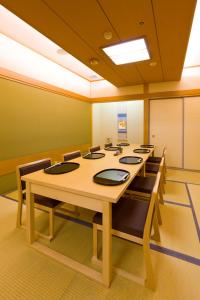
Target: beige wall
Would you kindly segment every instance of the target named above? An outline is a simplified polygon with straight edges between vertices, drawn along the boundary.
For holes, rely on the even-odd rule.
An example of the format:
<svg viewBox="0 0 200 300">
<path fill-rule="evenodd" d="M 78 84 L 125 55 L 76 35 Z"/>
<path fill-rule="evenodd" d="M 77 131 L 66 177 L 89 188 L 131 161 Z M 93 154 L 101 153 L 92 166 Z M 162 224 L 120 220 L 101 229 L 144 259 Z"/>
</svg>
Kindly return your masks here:
<svg viewBox="0 0 200 300">
<path fill-rule="evenodd" d="M 46 152 L 57 149 L 88 144 L 91 142 L 91 104 L 52 93 L 4 79 L 0 79 L 1 102 L 0 117 L 0 138 L 1 142 L 0 153 L 0 164 L 13 159 L 24 156 L 29 156 L 35 153 Z"/>
<path fill-rule="evenodd" d="M 125 101 L 117 102 L 99 103 L 93 104 L 92 113 L 93 111 L 93 121 L 92 125 L 93 133 L 92 135 L 93 139 L 92 138 L 93 145 L 100 145 L 103 147 L 109 137 L 113 144 L 115 144 L 118 142 L 117 121 L 117 117 L 118 113 L 127 113 L 127 138 L 130 143 L 143 143 L 144 139 L 143 134 L 144 130 L 144 101 L 142 100 L 134 101 Z"/>
</svg>

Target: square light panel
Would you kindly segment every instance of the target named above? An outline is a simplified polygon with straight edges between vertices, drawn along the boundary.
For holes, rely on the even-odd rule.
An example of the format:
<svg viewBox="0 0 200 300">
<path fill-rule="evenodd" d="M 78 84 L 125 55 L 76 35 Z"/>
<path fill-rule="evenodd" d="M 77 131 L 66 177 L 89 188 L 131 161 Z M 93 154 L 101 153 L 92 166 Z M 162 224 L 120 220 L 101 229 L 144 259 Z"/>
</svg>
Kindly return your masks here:
<svg viewBox="0 0 200 300">
<path fill-rule="evenodd" d="M 118 65 L 136 62 L 142 61 L 150 59 L 150 56 L 144 38 L 140 38 L 140 39 L 130 41 L 121 43 L 119 44 L 103 48 L 102 49 L 110 58 L 116 65 Z"/>
</svg>

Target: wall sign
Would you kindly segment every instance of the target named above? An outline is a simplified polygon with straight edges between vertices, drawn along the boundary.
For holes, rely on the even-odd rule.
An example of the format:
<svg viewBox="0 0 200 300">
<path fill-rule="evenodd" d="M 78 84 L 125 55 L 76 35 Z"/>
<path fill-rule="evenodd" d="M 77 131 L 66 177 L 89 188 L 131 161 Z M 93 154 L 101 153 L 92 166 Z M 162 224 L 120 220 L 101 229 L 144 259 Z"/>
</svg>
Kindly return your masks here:
<svg viewBox="0 0 200 300">
<path fill-rule="evenodd" d="M 125 113 L 118 113 L 118 139 L 121 140 L 127 140 L 127 114 Z"/>
</svg>

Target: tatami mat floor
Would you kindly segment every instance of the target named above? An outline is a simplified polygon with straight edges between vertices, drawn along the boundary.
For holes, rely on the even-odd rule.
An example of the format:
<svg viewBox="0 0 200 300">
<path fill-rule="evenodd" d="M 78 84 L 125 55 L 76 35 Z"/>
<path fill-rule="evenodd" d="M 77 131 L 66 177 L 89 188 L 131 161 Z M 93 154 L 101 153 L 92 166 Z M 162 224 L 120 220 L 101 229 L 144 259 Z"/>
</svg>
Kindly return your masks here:
<svg viewBox="0 0 200 300">
<path fill-rule="evenodd" d="M 100 284 L 42 255 L 26 244 L 25 230 L 15 228 L 17 206 L 15 201 L 10 201 L 4 197 L 0 197 L 0 300 L 7 300 L 15 299 L 30 300 L 44 299 L 51 300 L 77 300 L 81 299 L 94 300 L 126 300 L 130 299 L 141 300 L 145 299 L 150 300 L 200 300 L 200 287 L 199 283 L 200 273 L 200 196 L 200 174 L 192 172 L 173 170 L 168 170 L 165 197 L 165 205 L 161 207 L 163 223 L 160 227 L 161 243 L 151 243 L 151 252 L 156 278 L 157 285 L 155 293 L 118 275 L 114 275 L 113 281 L 110 288 L 106 288 Z M 41 241 L 62 253 L 66 254 L 87 265 L 91 265 L 92 241 L 92 231 L 90 226 L 93 214 L 91 211 L 80 209 L 80 219 L 86 221 L 79 225 L 77 219 L 67 220 L 56 216 L 56 228 L 57 234 L 54 240 L 50 243 L 46 241 Z M 141 247 L 121 239 L 113 238 L 113 264 L 124 268 L 130 271 L 141 273 L 142 257 Z M 47 214 L 37 211 L 36 219 L 39 230 L 47 230 Z M 6 196 L 14 199 L 18 196 L 15 191 Z"/>
</svg>

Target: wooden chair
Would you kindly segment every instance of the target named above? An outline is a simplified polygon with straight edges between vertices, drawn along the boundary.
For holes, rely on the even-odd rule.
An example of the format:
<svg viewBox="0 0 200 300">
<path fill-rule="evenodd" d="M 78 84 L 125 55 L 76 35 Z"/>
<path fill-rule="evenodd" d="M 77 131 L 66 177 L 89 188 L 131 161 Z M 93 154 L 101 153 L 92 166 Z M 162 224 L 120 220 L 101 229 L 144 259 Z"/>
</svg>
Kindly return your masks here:
<svg viewBox="0 0 200 300">
<path fill-rule="evenodd" d="M 76 150 L 78 151 L 74 151 L 72 152 L 66 153 L 62 155 L 63 161 L 68 161 L 76 158 L 81 157 L 81 153 L 80 150 Z M 77 206 L 74 206 L 74 210 L 67 209 L 63 207 L 64 208 L 60 209 L 60 211 L 73 214 L 77 216 L 81 215 L 80 214 L 79 210 Z"/>
<path fill-rule="evenodd" d="M 76 150 L 78 151 L 74 151 L 72 152 L 66 153 L 62 155 L 63 161 L 68 161 L 76 158 L 81 157 L 81 153 L 80 150 Z"/>
<path fill-rule="evenodd" d="M 89 148 L 90 153 L 91 152 L 95 152 L 99 150 L 100 150 L 100 145 L 96 146 L 94 146 Z"/>
<path fill-rule="evenodd" d="M 17 178 L 18 194 L 18 200 L 17 221 L 17 227 L 21 227 L 22 225 L 22 216 L 23 204 L 26 199 L 26 189 L 25 182 L 21 180 L 22 176 L 51 166 L 51 159 L 47 158 L 48 159 L 44 159 L 32 162 L 17 166 L 16 171 Z M 57 207 L 58 208 L 62 203 L 60 201 L 43 196 L 39 195 L 34 195 L 34 204 L 35 208 L 43 210 L 49 213 L 49 234 L 47 235 L 40 233 L 36 233 L 40 236 L 46 238 L 49 240 L 53 239 L 54 233 L 54 213 Z"/>
<path fill-rule="evenodd" d="M 110 147 L 114 144 L 111 143 L 107 143 L 103 146 L 106 148 Z"/>
<path fill-rule="evenodd" d="M 156 214 L 155 213 L 155 205 L 157 197 L 161 173 L 160 175 L 160 171 L 157 176 L 156 180 L 151 197 L 150 201 L 142 201 L 137 199 L 121 198 L 117 203 L 112 205 L 112 235 L 134 242 L 143 246 L 143 250 L 145 269 L 145 278 L 141 279 L 136 276 L 118 268 L 115 268 L 116 273 L 117 273 L 139 283 L 145 284 L 145 286 L 151 289 L 155 289 L 155 283 L 150 253 L 150 240 L 152 228 L 152 225 L 154 229 L 154 233 L 153 237 L 156 241 L 160 241 L 160 237 Z M 98 250 L 98 230 L 102 230 L 102 214 L 98 212 L 95 215 L 93 219 L 93 260 L 98 262 L 97 248 Z"/>
<path fill-rule="evenodd" d="M 162 164 L 163 166 L 161 176 L 161 186 L 163 193 L 165 193 L 164 184 L 166 183 L 166 179 L 165 175 L 166 171 L 165 156 L 165 151 L 161 159 L 161 163 L 160 164 L 150 163 L 146 163 L 145 166 L 145 171 L 146 175 L 154 176 L 158 173 L 160 169 L 160 165 Z"/>
<path fill-rule="evenodd" d="M 142 200 L 149 200 L 153 191 L 154 186 L 156 181 L 156 177 L 154 176 L 145 176 L 147 177 L 141 176 L 136 176 L 127 188 L 126 193 L 132 195 L 136 195 Z M 162 183 L 160 179 L 159 189 L 158 187 L 159 201 L 160 202 L 156 201 L 156 209 L 158 220 L 159 225 L 163 224 L 162 223 L 161 215 L 160 212 L 159 205 L 160 204 L 158 203 L 164 204 L 163 198 Z M 161 179 L 162 177 L 164 160 L 164 159 L 163 157 L 159 166 L 159 171 L 161 175 Z"/>
<path fill-rule="evenodd" d="M 166 180 L 166 174 L 167 170 L 166 165 L 166 155 L 167 149 L 168 148 L 164 147 L 162 155 L 162 157 L 158 157 L 152 156 L 147 159 L 146 163 L 153 164 L 160 164 L 163 157 L 164 157 L 164 163 L 163 167 L 164 181 Z"/>
</svg>

